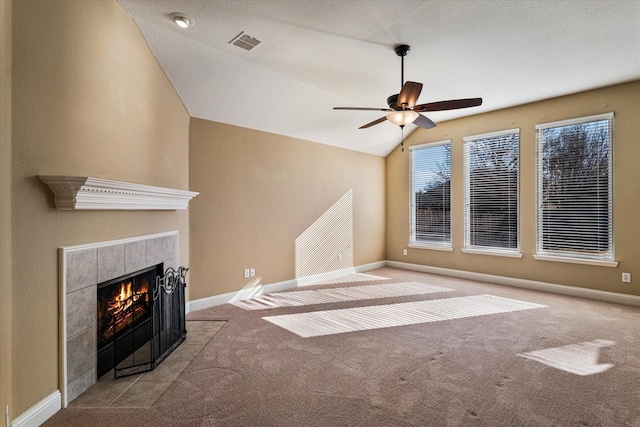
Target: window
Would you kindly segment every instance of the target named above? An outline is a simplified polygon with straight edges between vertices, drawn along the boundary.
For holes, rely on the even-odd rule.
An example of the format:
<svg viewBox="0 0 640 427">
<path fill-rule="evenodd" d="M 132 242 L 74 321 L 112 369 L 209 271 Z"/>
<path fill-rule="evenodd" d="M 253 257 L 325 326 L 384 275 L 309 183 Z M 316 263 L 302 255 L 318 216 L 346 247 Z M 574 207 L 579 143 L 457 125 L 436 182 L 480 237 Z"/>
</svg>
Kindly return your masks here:
<svg viewBox="0 0 640 427">
<path fill-rule="evenodd" d="M 410 147 L 411 187 L 411 230 L 410 243 L 421 245 L 447 248 L 451 248 L 451 223 L 450 200 L 451 162 L 451 140 L 442 142 Z"/>
<path fill-rule="evenodd" d="M 612 198 L 612 137 L 613 113 L 566 121 L 544 124 L 536 126 L 537 144 L 537 255 L 563 258 L 578 258 L 590 260 L 613 261 Z"/>
<path fill-rule="evenodd" d="M 488 134 L 464 137 L 465 179 L 465 249 L 495 250 L 519 253 L 519 128 Z"/>
</svg>

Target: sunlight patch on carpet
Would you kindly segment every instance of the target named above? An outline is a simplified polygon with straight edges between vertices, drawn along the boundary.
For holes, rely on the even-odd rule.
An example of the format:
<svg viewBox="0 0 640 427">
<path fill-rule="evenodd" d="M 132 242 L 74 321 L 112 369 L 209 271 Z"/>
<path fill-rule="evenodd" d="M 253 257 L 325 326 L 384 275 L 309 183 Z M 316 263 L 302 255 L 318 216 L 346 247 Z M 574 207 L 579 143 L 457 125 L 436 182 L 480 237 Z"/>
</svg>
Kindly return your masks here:
<svg viewBox="0 0 640 427">
<path fill-rule="evenodd" d="M 296 306 L 302 306 L 327 303 L 364 300 L 425 294 L 454 291 L 454 289 L 417 282 L 404 282 L 400 283 L 392 283 L 335 288 L 272 293 L 256 298 L 238 301 L 231 303 L 246 310 L 254 310 Z"/>
<path fill-rule="evenodd" d="M 410 325 L 510 312 L 547 307 L 547 306 L 529 302 L 489 295 L 476 295 L 471 296 L 362 307 L 263 317 L 263 319 L 305 338 L 351 332 Z"/>
<path fill-rule="evenodd" d="M 608 363 L 599 363 L 600 350 L 603 348 L 612 347 L 616 342 L 602 339 L 598 339 L 592 341 L 566 345 L 561 347 L 549 348 L 521 354 L 518 356 L 528 359 L 536 361 L 557 369 L 582 376 L 590 375 L 603 372 L 615 365 Z"/>
<path fill-rule="evenodd" d="M 378 276 L 366 273 L 353 273 L 340 277 L 316 283 L 318 285 L 334 284 L 347 283 L 361 282 L 370 281 L 385 280 L 389 280 L 389 278 L 381 276 Z"/>
</svg>

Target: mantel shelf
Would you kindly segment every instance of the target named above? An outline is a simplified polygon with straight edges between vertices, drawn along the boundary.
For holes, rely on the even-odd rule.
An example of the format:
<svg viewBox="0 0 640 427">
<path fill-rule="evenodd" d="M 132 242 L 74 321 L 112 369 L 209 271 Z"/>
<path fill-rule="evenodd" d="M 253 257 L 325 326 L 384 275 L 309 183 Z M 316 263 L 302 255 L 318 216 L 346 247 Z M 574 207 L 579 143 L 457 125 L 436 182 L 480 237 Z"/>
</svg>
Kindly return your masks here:
<svg viewBox="0 0 640 427">
<path fill-rule="evenodd" d="M 187 209 L 189 201 L 200 193 L 190 191 L 159 187 L 109 180 L 91 177 L 48 175 L 39 175 L 39 178 L 54 192 L 56 208 L 62 210 L 170 210 Z"/>
</svg>

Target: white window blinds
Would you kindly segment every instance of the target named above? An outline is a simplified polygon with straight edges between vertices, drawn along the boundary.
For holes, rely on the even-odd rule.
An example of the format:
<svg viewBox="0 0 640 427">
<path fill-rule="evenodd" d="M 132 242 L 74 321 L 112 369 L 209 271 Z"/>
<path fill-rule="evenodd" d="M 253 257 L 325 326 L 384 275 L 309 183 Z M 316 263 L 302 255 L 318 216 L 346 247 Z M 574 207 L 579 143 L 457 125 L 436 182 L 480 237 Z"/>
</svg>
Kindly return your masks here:
<svg viewBox="0 0 640 427">
<path fill-rule="evenodd" d="M 411 185 L 411 228 L 410 243 L 447 247 L 451 247 L 451 210 L 450 206 L 451 160 L 451 140 L 436 143 L 410 147 Z"/>
<path fill-rule="evenodd" d="M 495 133 L 464 137 L 465 181 L 465 248 L 474 249 L 486 249 L 519 252 L 519 128 Z"/>
<path fill-rule="evenodd" d="M 537 149 L 537 253 L 541 255 L 590 259 L 609 261 L 613 260 L 612 189 L 612 139 L 613 113 L 566 121 L 536 125 Z"/>
</svg>

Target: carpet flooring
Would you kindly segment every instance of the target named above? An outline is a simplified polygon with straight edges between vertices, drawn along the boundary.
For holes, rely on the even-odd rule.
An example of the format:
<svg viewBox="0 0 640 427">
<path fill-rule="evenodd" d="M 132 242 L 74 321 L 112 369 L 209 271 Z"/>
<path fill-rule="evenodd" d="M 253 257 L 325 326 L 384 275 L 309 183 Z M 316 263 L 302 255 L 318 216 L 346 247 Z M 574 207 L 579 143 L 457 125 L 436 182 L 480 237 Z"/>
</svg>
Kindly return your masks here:
<svg viewBox="0 0 640 427">
<path fill-rule="evenodd" d="M 228 304 L 188 314 L 190 320 L 227 320 L 225 324 L 151 408 L 67 408 L 58 412 L 44 426 L 510 426 L 640 426 L 640 308 L 384 267 L 368 272 L 371 278 L 347 277 L 345 281 L 303 288 L 310 291 L 412 282 L 450 289 L 444 292 L 366 298 L 252 309 Z M 365 329 L 304 337 L 265 319 L 277 317 L 339 312 L 345 310 L 373 310 L 376 320 L 416 316 L 426 306 L 430 314 L 447 299 L 449 306 L 433 321 Z M 516 301 L 521 309 L 476 311 L 486 305 L 486 300 L 503 302 L 509 307 Z M 274 295 L 274 300 L 281 298 L 299 289 Z M 323 320 L 344 325 L 352 320 Z M 446 316 L 449 311 L 472 315 Z"/>
</svg>

